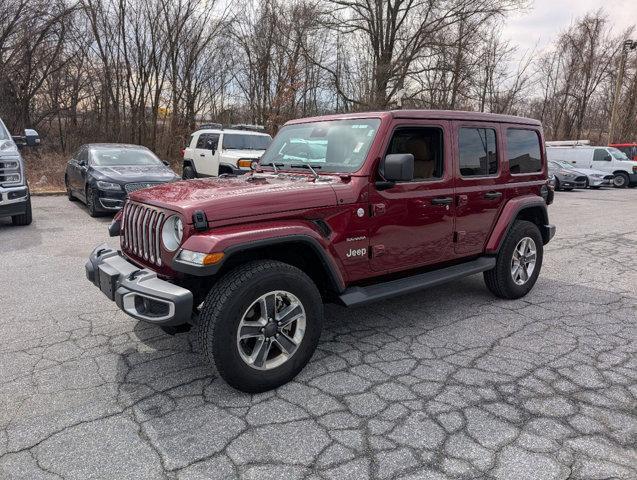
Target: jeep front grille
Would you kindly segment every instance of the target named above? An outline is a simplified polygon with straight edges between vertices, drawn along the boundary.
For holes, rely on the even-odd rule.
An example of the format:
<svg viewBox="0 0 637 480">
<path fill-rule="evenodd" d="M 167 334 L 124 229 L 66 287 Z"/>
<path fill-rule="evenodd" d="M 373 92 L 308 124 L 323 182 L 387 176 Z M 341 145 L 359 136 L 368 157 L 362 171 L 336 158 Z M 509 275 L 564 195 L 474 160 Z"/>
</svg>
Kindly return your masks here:
<svg viewBox="0 0 637 480">
<path fill-rule="evenodd" d="M 4 159 L 6 160 L 0 160 L 0 184 L 22 184 L 22 178 L 19 160 L 15 159 L 10 160 Z"/>
<path fill-rule="evenodd" d="M 156 265 L 161 266 L 161 228 L 166 217 L 164 213 L 156 208 L 131 202 L 127 202 L 123 208 L 122 221 L 122 248 L 138 257 Z"/>
</svg>

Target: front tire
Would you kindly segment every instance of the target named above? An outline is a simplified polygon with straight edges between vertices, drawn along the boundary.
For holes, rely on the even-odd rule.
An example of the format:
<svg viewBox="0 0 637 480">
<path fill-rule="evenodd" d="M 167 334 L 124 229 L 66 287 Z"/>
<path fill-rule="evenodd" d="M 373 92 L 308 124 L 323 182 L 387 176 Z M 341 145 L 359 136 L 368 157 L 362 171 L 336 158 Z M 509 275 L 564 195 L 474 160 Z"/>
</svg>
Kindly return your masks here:
<svg viewBox="0 0 637 480">
<path fill-rule="evenodd" d="M 514 224 L 504 240 L 496 259 L 496 266 L 491 270 L 484 272 L 484 278 L 487 288 L 498 297 L 508 299 L 515 299 L 525 296 L 533 287 L 540 273 L 543 257 L 543 241 L 538 227 L 532 222 L 517 220 Z"/>
<path fill-rule="evenodd" d="M 32 211 L 30 195 L 26 203 L 26 209 L 24 214 L 16 215 L 12 216 L 12 224 L 15 226 L 29 226 L 32 222 Z"/>
<path fill-rule="evenodd" d="M 65 186 L 68 200 L 71 201 L 75 201 L 76 199 L 73 194 L 70 186 L 67 177 L 65 177 Z"/>
<path fill-rule="evenodd" d="M 625 188 L 629 185 L 630 181 L 628 174 L 624 172 L 620 172 L 615 175 L 615 176 L 613 180 L 613 183 L 616 188 Z"/>
<path fill-rule="evenodd" d="M 89 215 L 94 218 L 99 217 L 100 215 L 97 209 L 97 202 L 99 202 L 97 195 L 93 188 L 89 186 L 86 191 L 86 204 Z"/>
<path fill-rule="evenodd" d="M 323 306 L 320 294 L 316 286 L 308 276 L 296 267 L 278 261 L 264 260 L 247 263 L 231 271 L 215 284 L 207 296 L 200 314 L 198 329 L 201 350 L 208 361 L 215 366 L 222 378 L 230 385 L 242 391 L 251 393 L 269 390 L 285 384 L 296 376 L 309 361 L 318 343 L 322 327 Z"/>
</svg>

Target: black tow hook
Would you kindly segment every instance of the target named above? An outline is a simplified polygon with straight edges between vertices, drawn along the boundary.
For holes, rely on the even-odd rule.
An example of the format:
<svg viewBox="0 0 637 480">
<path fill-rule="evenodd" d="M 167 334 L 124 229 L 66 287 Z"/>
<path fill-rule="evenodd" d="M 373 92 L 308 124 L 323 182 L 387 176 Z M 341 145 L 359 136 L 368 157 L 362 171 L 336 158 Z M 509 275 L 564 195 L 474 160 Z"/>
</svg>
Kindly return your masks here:
<svg viewBox="0 0 637 480">
<path fill-rule="evenodd" d="M 144 272 L 142 269 L 139 269 L 134 271 L 129 274 L 128 279 L 129 281 L 133 281 L 134 280 Z"/>
</svg>

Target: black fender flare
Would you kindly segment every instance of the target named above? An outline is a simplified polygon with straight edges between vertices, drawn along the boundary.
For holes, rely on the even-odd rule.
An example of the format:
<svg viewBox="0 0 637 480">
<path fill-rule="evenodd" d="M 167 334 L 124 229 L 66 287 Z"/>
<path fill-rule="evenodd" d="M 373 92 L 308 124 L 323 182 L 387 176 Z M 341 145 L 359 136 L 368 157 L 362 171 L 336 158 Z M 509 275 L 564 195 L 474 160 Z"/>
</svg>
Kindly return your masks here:
<svg viewBox="0 0 637 480">
<path fill-rule="evenodd" d="M 221 269 L 233 256 L 253 250 L 271 246 L 277 246 L 289 243 L 302 243 L 313 251 L 321 260 L 321 265 L 325 273 L 329 283 L 330 288 L 337 293 L 342 293 L 345 289 L 345 285 L 341 274 L 333 259 L 318 241 L 309 235 L 299 234 L 293 234 L 282 236 L 252 241 L 233 245 L 224 250 L 224 259 L 216 265 L 198 266 L 177 260 L 177 256 L 173 257 L 172 266 L 173 270 L 195 276 L 212 276 L 218 274 Z"/>
</svg>

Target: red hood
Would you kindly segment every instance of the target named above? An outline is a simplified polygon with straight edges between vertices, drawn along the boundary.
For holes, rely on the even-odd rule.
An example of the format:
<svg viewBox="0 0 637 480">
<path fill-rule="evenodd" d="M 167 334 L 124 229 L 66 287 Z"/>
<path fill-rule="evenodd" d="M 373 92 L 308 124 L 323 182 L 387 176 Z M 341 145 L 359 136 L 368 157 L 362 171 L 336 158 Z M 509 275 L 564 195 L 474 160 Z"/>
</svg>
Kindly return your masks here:
<svg viewBox="0 0 637 480">
<path fill-rule="evenodd" d="M 131 193 L 130 197 L 133 201 L 144 203 L 179 212 L 190 222 L 194 210 L 203 210 L 210 221 L 247 216 L 255 216 L 294 210 L 332 206 L 337 205 L 337 197 L 332 185 L 340 182 L 339 177 L 323 176 L 315 183 L 309 175 L 281 174 L 277 176 L 266 174 L 250 174 L 239 177 L 213 178 L 188 180 L 165 184 Z"/>
</svg>

